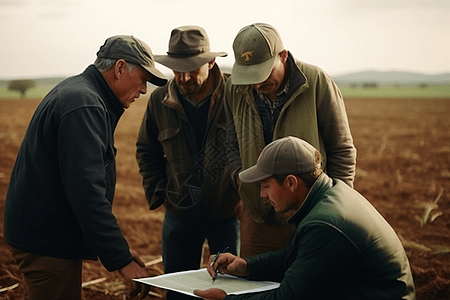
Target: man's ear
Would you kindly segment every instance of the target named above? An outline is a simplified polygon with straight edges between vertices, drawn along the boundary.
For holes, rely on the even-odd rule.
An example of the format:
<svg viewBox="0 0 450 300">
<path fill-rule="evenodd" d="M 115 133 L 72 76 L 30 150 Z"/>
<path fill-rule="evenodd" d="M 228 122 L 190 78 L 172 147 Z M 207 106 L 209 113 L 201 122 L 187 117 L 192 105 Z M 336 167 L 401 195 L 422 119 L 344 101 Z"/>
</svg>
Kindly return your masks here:
<svg viewBox="0 0 450 300">
<path fill-rule="evenodd" d="M 286 183 L 288 188 L 292 191 L 296 190 L 299 184 L 299 179 L 298 177 L 291 174 L 287 176 L 285 180 Z"/>
<path fill-rule="evenodd" d="M 215 58 L 213 59 L 208 63 L 208 67 L 210 71 L 214 66 L 215 64 Z"/>
<path fill-rule="evenodd" d="M 115 76 L 117 79 L 121 79 L 123 77 L 124 73 L 127 68 L 127 64 L 124 59 L 120 59 L 116 61 L 114 68 L 115 73 L 114 71 Z"/>
<path fill-rule="evenodd" d="M 288 50 L 284 49 L 279 53 L 281 61 L 284 63 L 287 61 L 289 55 L 287 54 L 289 54 Z"/>
</svg>

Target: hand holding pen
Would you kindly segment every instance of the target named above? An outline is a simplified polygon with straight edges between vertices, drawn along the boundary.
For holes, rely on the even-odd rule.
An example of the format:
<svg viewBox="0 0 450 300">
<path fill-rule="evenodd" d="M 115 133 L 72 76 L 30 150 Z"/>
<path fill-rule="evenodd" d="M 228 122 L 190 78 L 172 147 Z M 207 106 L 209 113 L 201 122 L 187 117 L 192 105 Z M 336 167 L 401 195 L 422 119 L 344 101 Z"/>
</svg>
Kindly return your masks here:
<svg viewBox="0 0 450 300">
<path fill-rule="evenodd" d="M 221 255 L 219 254 L 226 253 L 224 252 L 228 251 L 229 247 L 227 246 L 222 252 L 218 252 L 214 257 L 211 262 L 210 267 L 214 267 L 213 266 L 219 257 Z M 219 271 L 219 266 L 221 265 L 218 265 L 215 271 L 214 275 L 212 279 L 213 284 L 217 278 Z"/>
<path fill-rule="evenodd" d="M 246 260 L 240 257 L 234 255 L 230 253 L 226 253 L 228 246 L 224 250 L 218 253 L 214 256 L 210 256 L 210 263 L 207 269 L 209 273 L 213 280 L 213 284 L 217 277 L 220 270 L 224 274 L 228 274 L 238 276 L 248 276 L 247 264 Z"/>
</svg>

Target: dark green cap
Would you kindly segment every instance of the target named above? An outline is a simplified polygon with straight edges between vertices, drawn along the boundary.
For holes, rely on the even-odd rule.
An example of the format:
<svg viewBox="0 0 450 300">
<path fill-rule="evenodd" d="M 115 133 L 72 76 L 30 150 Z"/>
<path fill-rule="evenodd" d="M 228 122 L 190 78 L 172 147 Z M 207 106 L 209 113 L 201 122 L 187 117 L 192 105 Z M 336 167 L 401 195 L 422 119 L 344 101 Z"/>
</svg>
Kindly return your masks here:
<svg viewBox="0 0 450 300">
<path fill-rule="evenodd" d="M 235 62 L 233 66 L 231 80 L 233 84 L 240 85 L 246 85 L 262 83 L 269 77 L 275 62 L 276 57 L 284 48 L 281 38 L 277 30 L 271 25 L 263 23 L 255 23 L 245 27 L 239 31 L 233 43 L 233 49 L 235 57 Z"/>
<path fill-rule="evenodd" d="M 97 52 L 97 56 L 101 58 L 114 59 L 123 59 L 127 62 L 139 65 L 148 71 L 152 76 L 150 82 L 158 86 L 162 86 L 166 84 L 167 80 L 165 77 L 155 66 L 153 54 L 149 46 L 144 42 L 130 35 L 117 35 L 109 38 L 105 41 L 104 45 L 100 47 L 99 51 Z"/>
</svg>

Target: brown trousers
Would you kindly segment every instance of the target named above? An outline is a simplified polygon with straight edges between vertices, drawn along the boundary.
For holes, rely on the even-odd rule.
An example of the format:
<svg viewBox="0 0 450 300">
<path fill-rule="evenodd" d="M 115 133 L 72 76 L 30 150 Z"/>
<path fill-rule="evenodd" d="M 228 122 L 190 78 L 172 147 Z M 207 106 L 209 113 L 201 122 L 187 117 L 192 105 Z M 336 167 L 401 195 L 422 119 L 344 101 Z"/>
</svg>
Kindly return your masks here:
<svg viewBox="0 0 450 300">
<path fill-rule="evenodd" d="M 24 279 L 25 291 L 28 295 L 28 300 L 57 300 L 61 299 L 68 300 L 81 300 L 81 286 L 82 260 L 74 260 L 57 258 L 39 255 L 19 250 L 11 247 L 11 252 L 19 267 Z"/>
<path fill-rule="evenodd" d="M 261 224 L 254 221 L 241 201 L 238 208 L 238 215 L 240 222 L 240 230 L 241 234 L 240 239 L 241 242 L 240 247 L 240 256 L 244 257 L 282 249 L 288 245 L 290 241 L 295 228 L 290 225 L 271 225 Z"/>
</svg>

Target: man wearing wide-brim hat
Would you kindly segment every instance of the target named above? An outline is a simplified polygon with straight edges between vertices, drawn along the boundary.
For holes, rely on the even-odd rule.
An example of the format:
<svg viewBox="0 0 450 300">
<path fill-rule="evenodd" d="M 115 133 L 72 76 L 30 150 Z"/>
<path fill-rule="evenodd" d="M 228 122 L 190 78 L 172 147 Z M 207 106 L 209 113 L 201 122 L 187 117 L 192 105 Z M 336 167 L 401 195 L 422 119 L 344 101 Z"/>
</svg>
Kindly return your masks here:
<svg viewBox="0 0 450 300">
<path fill-rule="evenodd" d="M 230 76 L 221 72 L 215 61 L 216 57 L 227 56 L 226 52 L 210 52 L 209 39 L 204 28 L 197 26 L 182 26 L 172 30 L 167 55 L 155 55 L 155 61 L 171 69 L 175 76 L 165 86 L 157 89 L 151 95 L 142 122 L 137 141 L 137 159 L 143 180 L 144 189 L 151 211 L 164 204 L 166 210 L 162 233 L 162 250 L 165 273 L 196 269 L 200 267 L 203 242 L 207 239 L 211 253 L 216 253 L 228 246 L 231 253 L 237 254 L 239 223 L 235 215 L 235 207 L 238 201 L 238 192 L 230 180 L 231 175 L 227 166 L 226 151 L 226 117 L 224 107 L 224 82 Z M 180 298 L 184 295 L 167 292 L 167 299 Z"/>
</svg>

